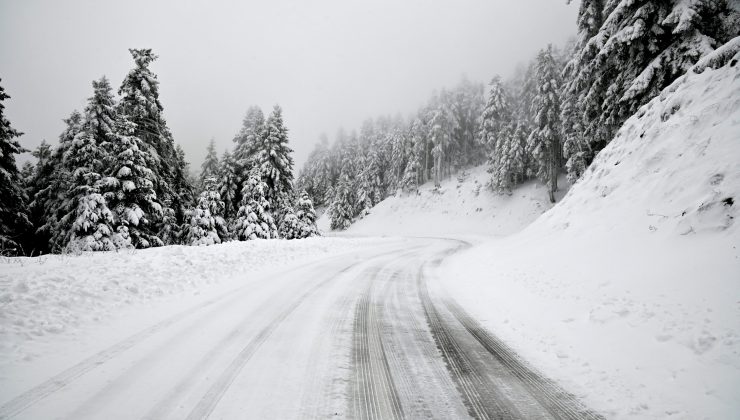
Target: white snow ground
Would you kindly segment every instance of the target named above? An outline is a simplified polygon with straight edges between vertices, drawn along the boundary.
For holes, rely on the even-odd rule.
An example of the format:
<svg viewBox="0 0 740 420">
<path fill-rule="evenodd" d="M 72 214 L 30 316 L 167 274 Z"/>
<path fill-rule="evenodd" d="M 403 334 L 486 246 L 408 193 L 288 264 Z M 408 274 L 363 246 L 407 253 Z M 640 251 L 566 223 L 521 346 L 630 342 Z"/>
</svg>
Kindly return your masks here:
<svg viewBox="0 0 740 420">
<path fill-rule="evenodd" d="M 539 369 L 582 398 L 586 404 L 614 419 L 716 419 L 737 418 L 740 411 L 740 227 L 737 222 L 740 190 L 740 65 L 683 76 L 626 123 L 615 140 L 599 154 L 593 166 L 552 210 L 543 188 L 532 182 L 521 187 L 510 196 L 495 196 L 481 187 L 488 178 L 484 168 L 474 168 L 466 180 L 450 179 L 443 184 L 443 194 L 434 194 L 430 184 L 421 187 L 419 195 L 401 195 L 385 200 L 349 229 L 346 235 L 416 235 L 461 237 L 480 245 L 449 259 L 442 267 L 442 286 L 485 325 Z"/>
<path fill-rule="evenodd" d="M 29 258 L 0 258 L 0 390 L 4 397 L 11 389 L 20 391 L 54 372 L 54 366 L 64 366 L 67 360 L 71 361 L 142 329 L 155 321 L 219 295 L 235 290 L 247 283 L 311 261 L 321 260 L 346 252 L 358 251 L 389 243 L 380 239 L 312 238 L 292 241 L 276 240 L 234 242 L 208 247 L 171 246 L 153 249 L 121 252 L 90 253 L 82 255 L 51 255 Z"/>
<path fill-rule="evenodd" d="M 592 167 L 559 204 L 517 235 L 488 243 L 452 258 L 445 267 L 445 287 L 461 304 L 530 362 L 584 399 L 585 403 L 612 418 L 629 419 L 664 418 L 697 419 L 730 419 L 740 415 L 740 227 L 737 222 L 740 193 L 740 65 L 688 75 L 676 82 L 626 123 L 615 140 L 599 154 Z"/>
</svg>

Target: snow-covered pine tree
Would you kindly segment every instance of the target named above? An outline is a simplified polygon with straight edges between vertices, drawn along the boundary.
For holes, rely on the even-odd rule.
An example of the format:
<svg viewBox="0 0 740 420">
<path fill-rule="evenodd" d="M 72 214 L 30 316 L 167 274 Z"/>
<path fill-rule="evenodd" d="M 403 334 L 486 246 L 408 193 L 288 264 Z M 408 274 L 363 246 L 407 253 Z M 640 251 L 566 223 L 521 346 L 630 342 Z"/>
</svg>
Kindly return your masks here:
<svg viewBox="0 0 740 420">
<path fill-rule="evenodd" d="M 103 196 L 96 192 L 90 192 L 77 199 L 77 207 L 74 213 L 74 218 L 72 222 L 70 238 L 65 247 L 65 251 L 76 252 L 101 251 L 108 251 L 131 247 L 129 238 L 114 231 L 113 227 L 115 223 L 113 214 L 108 207 Z"/>
<path fill-rule="evenodd" d="M 498 144 L 499 156 L 497 165 L 492 173 L 491 185 L 494 190 L 503 193 L 510 193 L 513 187 L 519 183 L 524 179 L 526 170 L 526 135 L 524 131 L 523 124 L 519 123 L 514 128 L 511 122 L 500 129 Z"/>
<path fill-rule="evenodd" d="M 277 227 L 270 211 L 270 204 L 266 198 L 266 194 L 268 187 L 267 183 L 263 179 L 264 177 L 259 167 L 255 167 L 250 172 L 249 176 L 242 189 L 242 202 L 234 226 L 234 236 L 239 240 L 269 239 L 278 237 Z"/>
<path fill-rule="evenodd" d="M 201 189 L 205 188 L 205 181 L 210 178 L 217 179 L 219 174 L 219 167 L 220 167 L 215 144 L 215 139 L 211 138 L 207 147 L 207 153 L 203 163 L 201 165 L 201 171 L 199 180 Z"/>
<path fill-rule="evenodd" d="M 409 193 L 414 192 L 415 194 L 418 190 L 418 184 L 419 174 L 418 176 L 419 165 L 415 155 L 412 154 L 409 158 L 409 160 L 406 166 L 400 185 L 402 191 Z"/>
<path fill-rule="evenodd" d="M 301 230 L 299 220 L 292 206 L 285 204 L 283 217 L 278 229 L 279 237 L 285 239 L 301 239 Z"/>
<path fill-rule="evenodd" d="M 301 192 L 296 203 L 296 214 L 298 221 L 299 231 L 298 238 L 304 238 L 316 236 L 321 236 L 316 225 L 316 215 L 313 204 L 309 196 L 305 191 L 301 191 Z"/>
<path fill-rule="evenodd" d="M 264 138 L 265 124 L 265 119 L 262 110 L 256 106 L 251 106 L 248 110 L 243 120 L 242 127 L 233 140 L 235 143 L 234 158 L 242 173 L 241 183 L 248 177 L 248 173 L 252 168 L 258 153 L 262 148 L 262 143 Z"/>
<path fill-rule="evenodd" d="M 153 187 L 160 203 L 169 207 L 174 194 L 173 185 L 182 181 L 175 180 L 177 159 L 175 144 L 163 114 L 163 107 L 159 99 L 159 82 L 156 76 L 149 67 L 152 62 L 158 58 L 150 49 L 129 49 L 136 65 L 125 77 L 119 90 L 121 97 L 119 104 L 119 113 L 127 119 L 134 127 L 133 135 L 137 137 L 148 147 L 147 152 L 152 151 L 149 168 L 152 172 Z M 150 220 L 155 224 L 160 224 L 159 218 Z M 159 225 L 159 230 L 165 228 Z"/>
<path fill-rule="evenodd" d="M 227 221 L 227 225 L 231 225 L 238 211 L 239 204 L 236 200 L 237 194 L 239 188 L 238 179 L 239 177 L 236 162 L 232 154 L 227 151 L 222 155 L 219 168 L 217 185 L 220 196 L 224 203 L 224 210 L 223 217 Z"/>
<path fill-rule="evenodd" d="M 344 230 L 348 228 L 354 220 L 356 205 L 356 193 L 354 186 L 353 177 L 355 177 L 354 156 L 351 149 L 354 142 L 350 140 L 340 144 L 341 164 L 340 172 L 336 186 L 334 188 L 334 196 L 332 201 L 327 210 L 330 218 L 330 226 L 332 230 Z"/>
<path fill-rule="evenodd" d="M 123 117 L 118 120 L 117 131 L 118 135 L 111 148 L 111 165 L 106 177 L 101 181 L 101 187 L 109 207 L 114 215 L 116 230 L 124 239 L 129 239 L 135 248 L 145 248 L 163 245 L 163 241 L 156 235 L 156 228 L 153 221 L 160 219 L 163 215 L 163 207 L 154 189 L 154 181 L 155 175 L 150 166 L 154 160 L 149 151 L 149 146 L 142 141 L 136 134 L 135 125 Z"/>
<path fill-rule="evenodd" d="M 276 207 L 286 196 L 292 193 L 293 167 L 292 149 L 288 146 L 288 130 L 283 123 L 282 110 L 279 105 L 275 105 L 265 124 L 264 137 L 257 158 L 262 173 L 268 188 L 266 192 L 267 198 L 274 210 L 281 213 L 281 209 Z"/>
<path fill-rule="evenodd" d="M 190 213 L 190 224 L 185 242 L 190 246 L 212 245 L 221 243 L 227 238 L 227 226 L 222 216 L 224 208 L 224 204 L 221 200 L 216 179 L 215 177 L 207 177 L 203 183 L 203 190 L 199 196 L 197 205 Z"/>
<path fill-rule="evenodd" d="M 163 217 L 164 221 L 158 235 L 162 240 L 165 245 L 180 244 L 184 243 L 184 231 L 188 226 L 188 217 L 189 207 L 194 201 L 193 183 L 189 177 L 189 165 L 185 159 L 185 154 L 180 145 L 176 145 L 176 163 L 173 168 L 175 174 L 172 187 L 173 193 L 172 199 L 169 206 L 163 209 Z"/>
<path fill-rule="evenodd" d="M 328 140 L 325 134 L 322 134 L 319 141 L 309 156 L 295 184 L 297 189 L 306 191 L 313 202 L 319 205 L 326 205 L 325 199 L 327 195 L 327 191 L 330 186 L 331 180 L 331 157 L 328 145 Z"/>
<path fill-rule="evenodd" d="M 604 2 L 590 1 L 583 4 L 579 12 L 579 45 L 566 71 L 568 96 L 576 103 L 574 107 L 581 115 L 583 137 L 589 141 L 595 154 L 608 143 L 625 120 L 667 86 L 684 73 L 703 56 L 738 34 L 737 27 L 728 31 L 725 23 L 733 20 L 739 11 L 724 0 L 668 0 L 659 2 L 643 0 L 611 0 Z"/>
<path fill-rule="evenodd" d="M 527 141 L 528 149 L 532 157 L 532 163 L 536 170 L 536 176 L 543 182 L 547 184 L 550 201 L 555 202 L 554 194 L 557 189 L 557 178 L 560 167 L 561 150 L 560 97 L 559 73 L 552 52 L 552 46 L 548 45 L 546 49 L 540 51 L 537 57 L 536 75 L 538 84 L 538 93 L 534 100 L 533 106 L 534 122 L 535 126 Z"/>
<path fill-rule="evenodd" d="M 63 160 L 65 154 L 78 134 L 82 131 L 83 116 L 76 110 L 71 113 L 69 118 L 63 120 L 66 126 L 59 138 L 59 145 L 51 152 L 48 160 L 43 163 L 40 160 L 35 183 L 35 188 L 31 203 L 31 211 L 34 216 L 35 241 L 38 245 L 34 250 L 38 252 L 45 253 L 54 249 L 59 250 L 61 246 L 55 246 L 51 239 L 55 237 L 60 238 L 60 221 L 65 214 L 65 208 L 63 204 L 71 187 L 71 174 L 65 166 Z M 43 150 L 39 148 L 39 154 L 46 154 Z"/>
<path fill-rule="evenodd" d="M 12 127 L 5 115 L 5 106 L 3 102 L 11 97 L 5 93 L 4 88 L 0 85 L 0 253 L 13 255 L 20 254 L 19 243 L 22 233 L 31 226 L 26 209 L 27 198 L 20 182 L 18 169 L 15 160 L 15 155 L 25 151 L 15 139 L 23 134 Z"/>
<path fill-rule="evenodd" d="M 112 162 L 110 153 L 113 144 L 117 139 L 115 128 L 117 117 L 112 91 L 107 79 L 103 76 L 100 80 L 92 82 L 93 94 L 88 100 L 80 130 L 66 147 L 62 159 L 62 165 L 70 175 L 68 184 L 60 208 L 63 214 L 52 237 L 53 250 L 58 251 L 69 249 L 68 244 L 74 238 L 84 238 L 85 245 L 78 244 L 86 250 L 107 250 L 111 244 L 109 228 L 103 227 L 96 231 L 99 239 L 91 233 L 90 226 L 102 223 L 108 213 L 105 202 L 99 194 L 99 184 L 104 172 Z M 89 216 L 91 220 L 82 220 Z"/>
<path fill-rule="evenodd" d="M 488 155 L 488 161 L 493 172 L 498 171 L 499 162 L 502 148 L 501 142 L 502 132 L 512 121 L 512 112 L 508 93 L 507 93 L 499 76 L 496 76 L 490 81 L 488 98 L 482 114 L 482 122 L 479 137 Z"/>
</svg>

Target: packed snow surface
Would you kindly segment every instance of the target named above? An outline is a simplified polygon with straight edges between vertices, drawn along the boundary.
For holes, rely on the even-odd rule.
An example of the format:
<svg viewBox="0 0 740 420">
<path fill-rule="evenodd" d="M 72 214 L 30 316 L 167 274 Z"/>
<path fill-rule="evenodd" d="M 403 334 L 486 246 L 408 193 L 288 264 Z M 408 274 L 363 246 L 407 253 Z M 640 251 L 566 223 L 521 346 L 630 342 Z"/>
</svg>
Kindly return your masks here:
<svg viewBox="0 0 740 420">
<path fill-rule="evenodd" d="M 228 243 L 209 247 L 172 246 L 143 250 L 90 253 L 79 255 L 51 255 L 29 258 L 3 258 L 0 263 L 0 382 L 3 378 L 3 367 L 33 360 L 54 351 L 60 343 L 99 337 L 98 329 L 127 318 L 138 319 L 149 311 L 151 317 L 163 307 L 188 305 L 211 295 L 230 290 L 265 272 L 276 272 L 283 268 L 379 244 L 381 239 L 311 238 L 300 240 L 269 240 Z"/>
<path fill-rule="evenodd" d="M 702 419 L 736 418 L 740 410 L 740 227 L 737 222 L 740 193 L 740 65 L 685 75 L 628 120 L 611 144 L 598 155 L 591 168 L 557 205 L 518 234 L 484 244 L 451 258 L 445 266 L 444 287 L 467 309 L 530 362 L 610 418 L 631 419 L 659 418 Z"/>
</svg>

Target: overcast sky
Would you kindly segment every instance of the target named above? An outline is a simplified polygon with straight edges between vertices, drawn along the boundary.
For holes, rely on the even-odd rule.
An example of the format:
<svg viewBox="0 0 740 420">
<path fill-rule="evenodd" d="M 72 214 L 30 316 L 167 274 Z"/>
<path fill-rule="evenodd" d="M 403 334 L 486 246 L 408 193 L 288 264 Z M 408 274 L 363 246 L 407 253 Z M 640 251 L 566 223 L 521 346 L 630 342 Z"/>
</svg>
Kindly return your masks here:
<svg viewBox="0 0 740 420">
<path fill-rule="evenodd" d="M 220 153 L 230 147 L 248 106 L 259 105 L 267 114 L 275 103 L 281 104 L 299 168 L 323 131 L 332 137 L 340 126 L 352 131 L 366 118 L 399 113 L 406 116 L 422 105 L 435 89 L 456 84 L 464 74 L 473 81 L 489 81 L 494 74 L 510 77 L 518 63 L 527 60 L 548 43 L 562 45 L 574 32 L 578 2 L 566 6 L 565 0 L 386 0 L 204 1 L 0 0 L 0 82 L 12 99 L 6 101 L 6 114 L 14 127 L 26 133 L 21 139 L 22 146 L 33 150 L 43 138 L 55 145 L 64 125 L 62 121 L 74 109 L 82 110 L 92 92 L 91 81 L 106 74 L 116 90 L 133 63 L 127 48 L 153 48 L 159 59 L 150 67 L 158 75 L 165 116 L 177 142 L 184 147 L 189 161 L 199 168 L 209 138 L 215 138 Z"/>
</svg>

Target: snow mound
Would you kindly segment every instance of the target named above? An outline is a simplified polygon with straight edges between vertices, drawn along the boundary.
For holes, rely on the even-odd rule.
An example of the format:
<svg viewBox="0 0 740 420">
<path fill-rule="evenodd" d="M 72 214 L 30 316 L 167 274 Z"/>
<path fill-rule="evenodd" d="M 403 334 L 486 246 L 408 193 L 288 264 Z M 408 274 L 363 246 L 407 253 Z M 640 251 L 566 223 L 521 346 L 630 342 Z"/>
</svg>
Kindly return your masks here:
<svg viewBox="0 0 740 420">
<path fill-rule="evenodd" d="M 370 214 L 355 222 L 345 233 L 353 235 L 415 235 L 424 236 L 469 234 L 482 235 L 507 235 L 522 229 L 551 207 L 545 187 L 534 181 L 529 182 L 518 188 L 510 195 L 502 195 L 492 192 L 486 185 L 490 178 L 485 166 L 479 166 L 459 173 L 441 182 L 441 188 L 435 189 L 432 181 L 419 187 L 418 193 L 400 193 L 383 200 L 370 210 Z M 328 214 L 323 214 L 318 223 L 321 230 L 328 231 Z M 558 185 L 568 185 L 562 179 Z M 561 190 L 560 196 L 566 192 Z"/>
<path fill-rule="evenodd" d="M 590 170 L 573 186 L 563 200 L 520 233 L 473 248 L 452 258 L 441 268 L 444 287 L 491 330 L 517 350 L 526 359 L 609 418 L 630 419 L 661 418 L 693 419 L 698 418 L 720 419 L 735 418 L 740 411 L 740 281 L 740 229 L 737 222 L 740 193 L 740 67 L 728 59 L 725 67 L 686 73 L 625 123 L 614 140 L 598 155 Z"/>
</svg>

